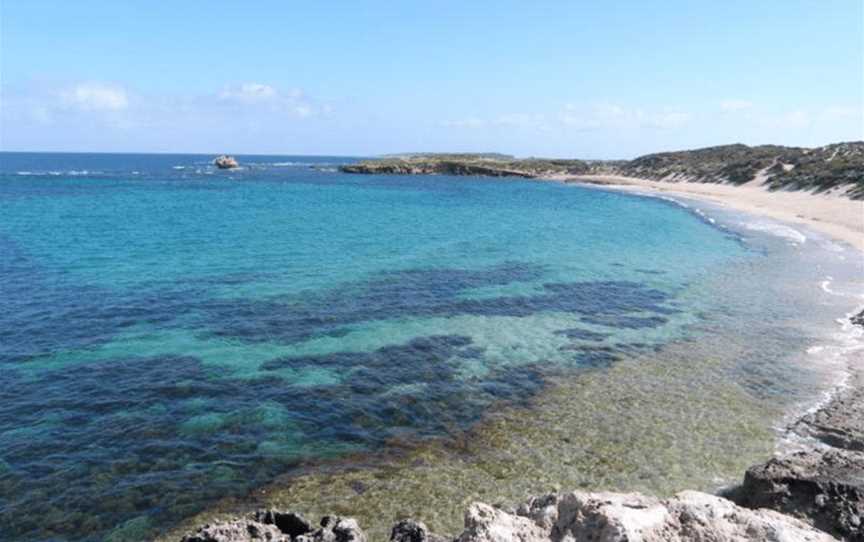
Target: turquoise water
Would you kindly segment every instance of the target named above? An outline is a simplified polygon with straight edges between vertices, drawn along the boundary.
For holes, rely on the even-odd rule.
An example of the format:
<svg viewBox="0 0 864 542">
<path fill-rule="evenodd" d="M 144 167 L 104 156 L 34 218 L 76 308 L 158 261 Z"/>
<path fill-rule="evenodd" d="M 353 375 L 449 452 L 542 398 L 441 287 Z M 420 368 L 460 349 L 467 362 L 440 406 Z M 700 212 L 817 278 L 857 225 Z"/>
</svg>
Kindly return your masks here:
<svg viewBox="0 0 864 542">
<path fill-rule="evenodd" d="M 748 244 L 740 232 L 720 228 L 672 202 L 548 183 L 477 178 L 348 176 L 335 170 L 346 158 L 240 156 L 247 168 L 231 172 L 215 171 L 203 155 L 33 155 L 0 153 L 0 526 L 12 540 L 100 540 L 125 524 L 158 531 L 226 496 L 239 495 L 311 462 L 383 449 L 394 439 L 422 439 L 465 431 L 501 402 L 519 406 L 543 391 L 547 376 L 602 369 L 633 353 L 653 350 L 685 336 L 717 308 L 693 292 L 722 269 L 763 261 L 769 248 Z"/>
</svg>

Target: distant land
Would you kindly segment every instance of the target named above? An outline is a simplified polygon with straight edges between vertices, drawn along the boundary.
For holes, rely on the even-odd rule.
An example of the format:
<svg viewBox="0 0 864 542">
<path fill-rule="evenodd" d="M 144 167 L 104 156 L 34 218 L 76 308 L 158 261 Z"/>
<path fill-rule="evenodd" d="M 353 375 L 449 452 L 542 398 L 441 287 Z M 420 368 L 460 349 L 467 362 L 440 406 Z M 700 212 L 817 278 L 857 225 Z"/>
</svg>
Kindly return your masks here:
<svg viewBox="0 0 864 542">
<path fill-rule="evenodd" d="M 493 153 L 414 153 L 390 155 L 341 167 L 342 172 L 364 174 L 432 174 L 510 176 L 536 178 L 588 175 L 613 175 L 671 182 L 721 183 L 739 185 L 757 181 L 771 190 L 802 190 L 817 193 L 840 192 L 852 199 L 864 199 L 864 141 L 837 143 L 815 148 L 789 147 L 773 145 L 750 146 L 738 144 L 711 147 L 693 150 L 649 154 L 630 160 L 593 160 L 528 158 L 518 159 L 508 155 Z"/>
</svg>

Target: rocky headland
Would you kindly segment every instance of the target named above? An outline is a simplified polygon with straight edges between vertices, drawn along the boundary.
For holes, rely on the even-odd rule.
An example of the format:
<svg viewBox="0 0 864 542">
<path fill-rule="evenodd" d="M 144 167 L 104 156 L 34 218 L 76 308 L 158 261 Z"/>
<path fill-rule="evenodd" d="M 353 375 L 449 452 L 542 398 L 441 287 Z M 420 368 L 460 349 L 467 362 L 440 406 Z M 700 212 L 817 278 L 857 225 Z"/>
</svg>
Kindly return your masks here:
<svg viewBox="0 0 864 542">
<path fill-rule="evenodd" d="M 433 174 L 503 176 L 538 178 L 587 175 L 604 175 L 639 178 L 669 182 L 720 183 L 738 185 L 761 180 L 770 190 L 803 190 L 813 192 L 839 191 L 854 199 L 864 199 L 864 142 L 843 142 L 816 148 L 787 147 L 774 145 L 751 146 L 735 144 L 692 150 L 650 154 L 630 160 L 603 161 L 599 160 L 559 160 L 532 158 L 518 159 L 506 155 L 484 154 L 411 154 L 364 161 L 339 168 L 344 172 L 366 174 Z"/>
<path fill-rule="evenodd" d="M 647 542 L 699 541 L 728 542 L 747 540 L 784 542 L 845 540 L 851 542 L 864 542 L 864 373 L 855 372 L 850 383 L 826 405 L 794 422 L 787 430 L 804 440 L 806 449 L 770 459 L 747 470 L 742 484 L 721 496 L 685 490 L 666 500 L 635 493 L 584 492 L 554 493 L 533 497 L 515 506 L 474 503 L 464 513 L 464 531 L 447 535 L 431 533 L 424 523 L 406 518 L 394 524 L 389 538 L 391 542 Z M 182 542 L 241 542 L 262 540 L 288 542 L 365 542 L 369 539 L 355 519 L 327 515 L 316 525 L 292 511 L 261 510 L 241 518 L 204 525 L 182 538 Z M 864 310 L 850 319 L 857 325 L 864 325 Z"/>
<path fill-rule="evenodd" d="M 560 174 L 575 175 L 588 173 L 590 168 L 584 161 L 576 160 L 517 159 L 506 155 L 462 154 L 419 154 L 389 157 L 340 166 L 340 170 L 347 173 L 370 174 L 455 175 L 471 175 L 497 177 L 512 177 L 535 178 Z"/>
</svg>

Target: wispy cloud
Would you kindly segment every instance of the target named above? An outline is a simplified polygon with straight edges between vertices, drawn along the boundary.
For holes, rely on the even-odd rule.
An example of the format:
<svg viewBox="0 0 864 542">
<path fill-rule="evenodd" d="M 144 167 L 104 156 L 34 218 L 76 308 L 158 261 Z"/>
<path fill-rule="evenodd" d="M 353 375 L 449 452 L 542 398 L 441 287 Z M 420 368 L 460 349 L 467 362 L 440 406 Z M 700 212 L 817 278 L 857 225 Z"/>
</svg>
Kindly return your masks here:
<svg viewBox="0 0 864 542">
<path fill-rule="evenodd" d="M 753 108 L 754 106 L 753 102 L 745 100 L 739 99 L 728 99 L 720 102 L 720 109 L 725 112 L 732 113 L 749 110 Z"/>
<path fill-rule="evenodd" d="M 278 98 L 278 92 L 272 85 L 254 83 L 244 83 L 237 85 L 229 85 L 224 87 L 218 94 L 218 98 L 222 100 L 233 101 L 238 101 L 244 103 L 255 103 L 268 102 Z"/>
<path fill-rule="evenodd" d="M 126 90 L 122 87 L 105 83 L 93 82 L 84 82 L 59 90 L 59 96 L 63 105 L 83 111 L 119 111 L 126 110 L 129 105 L 129 101 Z"/>
<path fill-rule="evenodd" d="M 566 105 L 558 117 L 561 123 L 567 126 L 586 131 L 606 129 L 634 129 L 647 128 L 657 130 L 670 130 L 680 128 L 688 124 L 691 119 L 691 114 L 676 108 L 665 108 L 653 111 L 647 111 L 641 108 L 631 108 L 616 104 L 604 103 L 583 107 L 572 104 Z"/>
<path fill-rule="evenodd" d="M 217 99 L 220 103 L 229 104 L 241 108 L 264 107 L 274 112 L 291 115 L 300 118 L 305 118 L 323 115 L 329 115 L 333 109 L 327 105 L 319 105 L 307 96 L 304 91 L 298 88 L 292 88 L 281 90 L 271 85 L 257 82 L 247 82 L 239 84 L 225 85 L 217 94 Z"/>
</svg>

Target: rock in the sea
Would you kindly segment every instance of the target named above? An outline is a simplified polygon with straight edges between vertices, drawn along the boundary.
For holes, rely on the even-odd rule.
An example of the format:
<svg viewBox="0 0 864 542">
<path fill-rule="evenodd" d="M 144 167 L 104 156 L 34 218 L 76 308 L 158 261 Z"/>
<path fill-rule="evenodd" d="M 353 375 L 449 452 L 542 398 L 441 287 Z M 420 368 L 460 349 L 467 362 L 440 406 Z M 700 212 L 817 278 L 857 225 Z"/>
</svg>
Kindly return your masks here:
<svg viewBox="0 0 864 542">
<path fill-rule="evenodd" d="M 533 499 L 513 514 L 481 504 L 472 504 L 465 516 L 465 529 L 457 542 L 678 542 L 689 541 L 734 542 L 749 540 L 781 542 L 826 542 L 837 540 L 799 520 L 770 510 L 748 510 L 720 497 L 688 490 L 666 500 L 634 494 L 576 492 L 562 495 L 550 495 Z"/>
<path fill-rule="evenodd" d="M 182 542 L 255 542 L 259 541 L 278 542 L 367 542 L 366 536 L 353 518 L 344 518 L 336 516 L 327 516 L 323 518 L 318 529 L 299 514 L 274 510 L 260 510 L 246 518 L 205 525 L 192 534 L 183 537 Z"/>
<path fill-rule="evenodd" d="M 785 457 L 771 459 L 765 464 L 752 467 L 746 472 L 744 484 L 740 491 L 739 504 L 754 508 L 768 508 L 806 519 L 819 528 L 850 541 L 864 541 L 864 454 L 852 451 L 830 449 L 794 453 Z"/>
<path fill-rule="evenodd" d="M 234 157 L 226 155 L 222 155 L 214 159 L 213 163 L 217 168 L 222 169 L 230 169 L 239 167 L 239 163 Z"/>
</svg>

